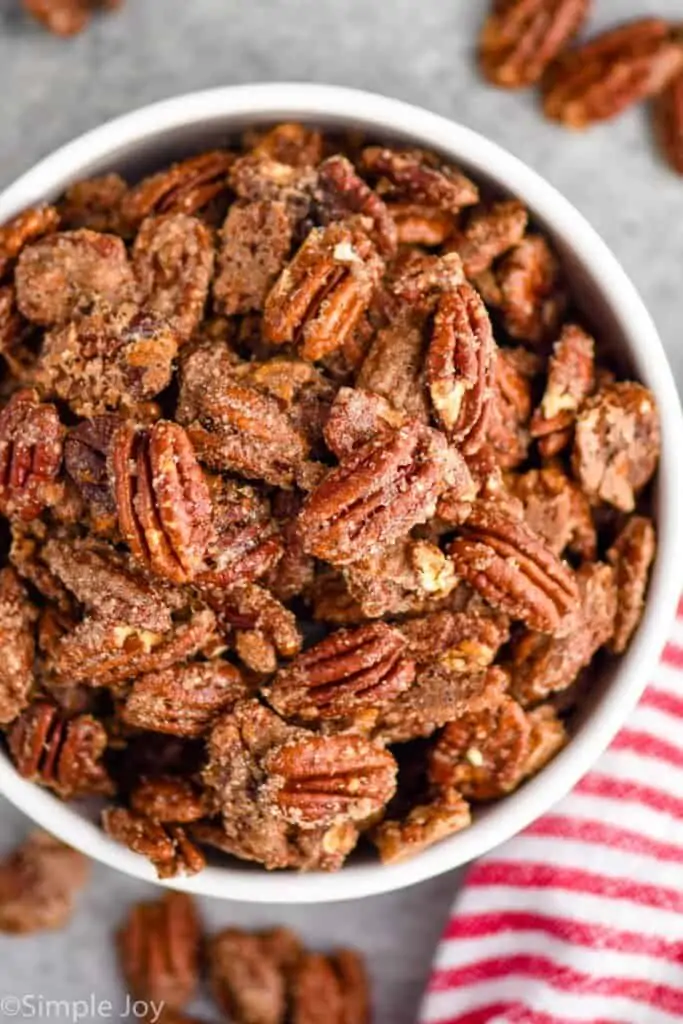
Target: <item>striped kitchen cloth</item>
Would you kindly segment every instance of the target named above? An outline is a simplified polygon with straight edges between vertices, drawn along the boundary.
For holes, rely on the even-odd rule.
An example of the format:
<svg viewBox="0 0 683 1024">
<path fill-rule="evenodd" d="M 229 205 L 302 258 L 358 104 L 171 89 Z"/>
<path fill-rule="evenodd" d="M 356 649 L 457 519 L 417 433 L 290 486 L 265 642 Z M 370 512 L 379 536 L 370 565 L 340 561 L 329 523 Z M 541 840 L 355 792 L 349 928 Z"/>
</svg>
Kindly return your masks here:
<svg viewBox="0 0 683 1024">
<path fill-rule="evenodd" d="M 668 644 L 636 711 L 591 772 L 583 778 L 570 795 L 521 834 L 473 864 L 457 899 L 438 950 L 420 1016 L 420 1024 L 672 1024 L 683 1021 L 683 600 Z"/>
</svg>

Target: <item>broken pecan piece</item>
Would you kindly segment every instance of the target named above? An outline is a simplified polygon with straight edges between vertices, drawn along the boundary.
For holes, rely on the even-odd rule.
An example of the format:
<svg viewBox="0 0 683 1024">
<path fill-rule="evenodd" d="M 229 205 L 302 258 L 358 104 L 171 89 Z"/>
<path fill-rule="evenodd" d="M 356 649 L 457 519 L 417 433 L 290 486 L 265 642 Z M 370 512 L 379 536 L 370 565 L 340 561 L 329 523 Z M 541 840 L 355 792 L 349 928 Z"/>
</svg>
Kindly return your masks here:
<svg viewBox="0 0 683 1024">
<path fill-rule="evenodd" d="M 201 932 L 201 924 L 191 895 L 179 892 L 167 892 L 158 901 L 135 904 L 117 934 L 117 946 L 122 972 L 132 995 L 137 999 L 178 1010 L 183 1008 L 192 998 L 198 985 Z"/>
<path fill-rule="evenodd" d="M 265 200 L 256 202 L 237 202 L 231 206 L 220 232 L 216 275 L 213 282 L 214 308 L 220 313 L 227 316 L 261 310 L 270 289 L 282 270 L 292 246 L 292 226 L 287 207 L 281 202 Z"/>
<path fill-rule="evenodd" d="M 0 662 L 0 724 L 5 725 L 13 721 L 26 705 L 34 678 L 33 674 L 35 650 L 34 627 L 39 612 L 31 602 L 14 569 L 7 567 L 0 571 L 0 648 L 2 655 Z"/>
<path fill-rule="evenodd" d="M 438 792 L 429 802 L 414 806 L 403 819 L 386 819 L 374 828 L 371 834 L 372 841 L 378 849 L 381 862 L 385 864 L 398 863 L 411 858 L 433 844 L 468 827 L 472 821 L 469 805 L 460 793 L 451 788 L 440 788 Z"/>
<path fill-rule="evenodd" d="M 102 811 L 102 822 L 107 834 L 133 851 L 148 858 L 154 866 L 160 879 L 170 878 L 179 875 L 193 875 L 205 868 L 205 859 L 202 853 L 188 838 L 184 829 L 178 825 L 163 825 L 150 819 L 121 807 L 112 807 Z"/>
<path fill-rule="evenodd" d="M 683 69 L 683 43 L 669 23 L 659 18 L 645 18 L 630 22 L 606 32 L 563 56 L 549 75 L 544 98 L 544 113 L 550 118 L 576 129 L 617 116 L 630 106 L 659 92 Z"/>
<path fill-rule="evenodd" d="M 207 732 L 216 718 L 249 692 L 237 668 L 225 661 L 212 660 L 173 667 L 139 676 L 135 681 L 123 707 L 122 717 L 125 722 L 137 728 L 187 737 L 198 737 Z"/>
<path fill-rule="evenodd" d="M 358 175 L 352 163 L 343 155 L 335 155 L 324 161 L 318 168 L 318 202 L 324 222 L 343 220 L 352 215 L 361 215 L 372 222 L 371 236 L 382 256 L 389 257 L 395 253 L 397 245 L 397 229 L 393 218 L 382 198 Z"/>
<path fill-rule="evenodd" d="M 265 338 L 274 345 L 297 344 L 303 358 L 315 361 L 342 347 L 347 337 L 353 334 L 369 305 L 383 269 L 383 264 L 367 235 L 354 225 L 334 223 L 325 228 L 313 229 L 290 263 L 286 266 L 268 294 L 264 307 L 263 328 Z"/>
<path fill-rule="evenodd" d="M 552 633 L 558 631 L 569 613 L 577 609 L 578 589 L 572 570 L 559 560 L 533 530 L 498 504 L 487 502 L 476 502 L 467 521 L 461 528 L 461 535 L 450 544 L 449 553 L 455 564 L 456 572 L 494 606 L 508 613 L 512 618 L 521 619 L 538 631 Z"/>
<path fill-rule="evenodd" d="M 539 439 L 539 449 L 544 457 L 555 455 L 571 441 L 571 430 L 577 413 L 584 399 L 593 391 L 595 384 L 594 361 L 594 339 L 575 324 L 564 325 L 559 339 L 555 344 L 548 365 L 548 373 L 544 395 L 539 406 L 534 413 L 530 425 L 531 436 Z"/>
<path fill-rule="evenodd" d="M 15 516 L 25 521 L 36 518 L 46 505 L 50 504 L 60 496 L 56 481 L 61 467 L 64 432 L 56 407 L 51 404 L 41 402 L 37 390 L 23 389 L 14 393 L 0 413 L 0 511 L 10 518 Z"/>
<path fill-rule="evenodd" d="M 123 424 L 115 433 L 110 447 L 110 470 L 121 532 L 135 557 L 159 575 L 179 584 L 191 579 L 202 566 L 211 533 L 211 505 L 208 487 L 187 434 L 181 426 L 169 421 L 158 421 L 147 431 L 139 431 L 130 423 Z"/>
<path fill-rule="evenodd" d="M 478 190 L 476 185 L 454 166 L 443 163 L 437 155 L 420 149 L 396 150 L 374 146 L 362 150 L 361 165 L 367 173 L 380 180 L 379 194 L 408 200 L 454 213 L 478 201 Z"/>
<path fill-rule="evenodd" d="M 529 422 L 532 410 L 532 381 L 539 369 L 538 357 L 521 348 L 498 348 L 495 359 L 493 397 L 490 404 L 485 445 L 469 464 L 476 478 L 486 477 L 486 472 L 478 471 L 477 464 L 482 456 L 488 456 L 494 467 L 508 469 L 516 467 L 526 459 L 530 443 Z"/>
<path fill-rule="evenodd" d="M 446 247 L 447 251 L 457 252 L 462 261 L 464 272 L 468 278 L 475 278 L 489 269 L 492 263 L 515 245 L 521 242 L 525 232 L 528 220 L 528 212 L 518 200 L 505 200 L 472 209 L 464 225 L 453 232 Z"/>
<path fill-rule="evenodd" d="M 414 665 L 404 657 L 405 641 L 397 630 L 383 623 L 376 623 L 349 630 L 339 630 L 301 654 L 289 665 L 278 672 L 272 684 L 263 689 L 264 695 L 276 710 L 287 719 L 298 718 L 305 722 L 344 717 L 380 708 L 410 686 L 414 678 Z"/>
<path fill-rule="evenodd" d="M 531 470 L 522 475 L 509 475 L 506 479 L 507 491 L 523 503 L 525 520 L 534 532 L 540 536 L 555 554 L 560 555 L 568 548 L 585 560 L 595 560 L 597 548 L 597 536 L 589 502 L 582 490 L 565 473 L 560 464 L 553 462 L 538 470 Z"/>
<path fill-rule="evenodd" d="M 656 543 L 655 531 L 651 519 L 640 516 L 634 516 L 629 519 L 608 551 L 607 560 L 614 568 L 617 591 L 617 602 L 614 633 L 609 643 L 610 650 L 620 654 L 626 649 L 642 615 L 650 567 L 655 555 Z"/>
<path fill-rule="evenodd" d="M 85 856 L 47 833 L 36 830 L 30 834 L 25 842 L 0 863 L 0 933 L 19 935 L 65 927 L 72 914 L 77 894 L 88 880 L 90 863 Z"/>
<path fill-rule="evenodd" d="M 486 77 L 495 84 L 507 88 L 517 88 L 535 83 L 573 38 L 587 18 L 591 0 L 496 0 L 481 33 L 479 54 L 481 67 Z"/>
<path fill-rule="evenodd" d="M 114 415 L 102 415 L 82 422 L 67 434 L 64 445 L 64 462 L 66 471 L 84 499 L 90 504 L 94 519 L 94 524 L 100 524 L 106 530 L 106 524 L 115 513 L 115 501 L 110 489 L 107 468 L 107 457 L 112 436 L 120 424 L 119 418 Z"/>
<path fill-rule="evenodd" d="M 125 222 L 132 228 L 137 228 L 146 217 L 155 214 L 179 214 L 192 215 L 198 213 L 213 201 L 228 190 L 228 176 L 235 159 L 235 155 L 223 149 L 200 154 L 182 161 L 146 178 L 129 190 L 122 203 L 121 210 Z"/>
</svg>

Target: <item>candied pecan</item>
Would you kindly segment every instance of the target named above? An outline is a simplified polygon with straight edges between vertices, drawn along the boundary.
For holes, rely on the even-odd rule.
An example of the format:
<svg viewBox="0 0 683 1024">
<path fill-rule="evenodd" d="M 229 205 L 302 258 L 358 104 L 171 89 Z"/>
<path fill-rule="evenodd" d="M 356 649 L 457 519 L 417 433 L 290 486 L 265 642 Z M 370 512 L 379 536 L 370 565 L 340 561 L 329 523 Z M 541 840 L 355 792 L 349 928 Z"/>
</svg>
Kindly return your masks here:
<svg viewBox="0 0 683 1024">
<path fill-rule="evenodd" d="M 228 316 L 262 309 L 268 292 L 283 268 L 289 254 L 292 242 L 292 225 L 285 203 L 264 200 L 256 202 L 237 202 L 231 206 L 220 233 L 220 242 L 217 259 L 217 271 L 213 284 L 214 307 L 220 313 Z"/>
<path fill-rule="evenodd" d="M 34 677 L 33 672 L 35 650 L 34 625 L 38 616 L 38 611 L 29 600 L 26 591 L 13 568 L 7 567 L 0 571 L 0 647 L 2 654 L 0 661 L 0 724 L 6 725 L 13 721 L 26 705 Z"/>
<path fill-rule="evenodd" d="M 645 486 L 655 472 L 660 450 L 660 431 L 658 411 L 652 393 L 642 385 L 632 381 L 622 381 L 604 386 L 585 402 L 577 416 L 572 456 L 573 471 L 586 495 L 593 501 L 604 501 L 625 512 L 633 511 L 636 496 Z"/>
<path fill-rule="evenodd" d="M 356 600 L 350 593 L 345 576 L 333 570 L 323 570 L 316 573 L 311 590 L 310 596 L 314 621 L 337 625 L 349 625 L 361 623 L 368 618 L 365 614 Z"/>
<path fill-rule="evenodd" d="M 544 395 L 531 420 L 530 427 L 531 437 L 539 439 L 539 449 L 544 457 L 552 456 L 564 448 L 571 441 L 571 432 L 577 412 L 585 398 L 593 391 L 595 383 L 594 362 L 594 339 L 580 327 L 570 324 L 564 326 L 559 339 L 555 344 L 548 365 L 548 373 Z"/>
<path fill-rule="evenodd" d="M 228 190 L 228 175 L 235 158 L 231 152 L 221 150 L 204 153 L 188 158 L 144 179 L 128 191 L 121 204 L 121 212 L 125 222 L 133 228 L 137 228 L 146 217 L 155 214 L 196 214 Z"/>
<path fill-rule="evenodd" d="M 115 173 L 110 173 L 76 182 L 67 188 L 58 206 L 62 227 L 72 230 L 84 228 L 99 232 L 122 234 L 124 230 L 121 213 L 121 202 L 127 191 L 127 184 L 121 176 Z"/>
<path fill-rule="evenodd" d="M 123 721 L 138 728 L 187 737 L 197 737 L 206 733 L 220 713 L 228 709 L 239 699 L 247 695 L 248 689 L 237 669 L 226 661 L 213 660 L 175 666 L 141 675 L 134 682 L 121 713 Z"/>
<path fill-rule="evenodd" d="M 656 541 L 654 527 L 650 519 L 642 516 L 632 516 L 626 523 L 607 553 L 607 559 L 614 569 L 617 592 L 617 604 L 614 633 L 609 643 L 610 651 L 621 654 L 627 647 L 631 637 L 639 622 L 642 615 L 650 567 L 655 555 Z"/>
<path fill-rule="evenodd" d="M 543 236 L 531 233 L 504 255 L 492 272 L 492 284 L 485 280 L 485 275 L 480 275 L 474 281 L 486 304 L 498 309 L 504 329 L 512 337 L 532 346 L 542 345 L 556 335 L 566 304 L 566 294 L 560 276 L 560 267 L 556 256 Z"/>
<path fill-rule="evenodd" d="M 236 1024 L 283 1024 L 287 1010 L 287 987 L 283 965 L 273 953 L 265 935 L 245 933 L 237 929 L 228 928 L 211 938 L 208 949 L 209 974 L 213 995 L 220 1009 Z"/>
<path fill-rule="evenodd" d="M 526 714 L 531 727 L 529 739 L 530 747 L 524 771 L 525 778 L 532 776 L 542 769 L 566 744 L 568 737 L 565 727 L 554 708 L 549 705 L 540 705 Z"/>
<path fill-rule="evenodd" d="M 523 349 L 499 348 L 496 353 L 493 395 L 490 406 L 487 426 L 485 450 L 490 451 L 494 464 L 504 469 L 517 467 L 526 458 L 530 442 L 528 427 L 532 409 L 532 380 L 538 370 L 537 358 Z M 471 461 L 469 466 L 475 471 Z"/>
<path fill-rule="evenodd" d="M 352 335 L 369 305 L 383 269 L 383 263 L 366 234 L 354 225 L 333 223 L 327 227 L 312 230 L 289 264 L 285 267 L 266 298 L 263 319 L 264 336 L 272 345 L 297 344 L 304 359 L 315 361 L 341 347 L 348 336 Z"/>
<path fill-rule="evenodd" d="M 455 219 L 453 214 L 437 208 L 416 203 L 392 202 L 388 208 L 394 223 L 399 245 L 414 245 L 432 248 L 442 245 L 453 233 L 455 226 Z"/>
<path fill-rule="evenodd" d="M 407 620 L 398 627 L 407 642 L 407 655 L 416 662 L 419 668 L 429 665 L 438 665 L 452 672 L 474 672 L 484 669 L 492 663 L 499 649 L 510 638 L 507 618 L 484 605 L 477 607 L 476 602 L 472 601 L 469 608 L 461 611 L 443 610 L 433 612 Z"/>
<path fill-rule="evenodd" d="M 455 213 L 462 208 L 477 203 L 478 191 L 476 185 L 454 166 L 442 162 L 437 155 L 423 150 L 415 149 L 401 151 L 373 146 L 364 149 L 361 158 L 362 167 L 369 174 L 380 179 L 378 191 L 382 194 L 407 200 Z"/>
<path fill-rule="evenodd" d="M 488 313 L 477 292 L 465 282 L 452 292 L 445 292 L 439 299 L 433 322 L 431 337 L 425 363 L 425 373 L 433 408 L 451 443 L 456 444 L 465 455 L 475 453 L 483 442 L 488 410 L 492 394 L 492 384 L 496 349 Z"/>
<path fill-rule="evenodd" d="M 211 505 L 208 487 L 187 434 L 182 427 L 169 421 L 158 421 L 147 431 L 139 431 L 128 422 L 117 429 L 110 447 L 110 470 L 121 532 L 136 559 L 159 575 L 180 584 L 191 579 L 202 566 L 211 533 Z"/>
<path fill-rule="evenodd" d="M 388 545 L 419 523 L 426 522 L 434 513 L 439 494 L 450 486 L 462 460 L 455 450 L 448 448 L 444 435 L 413 421 L 362 446 L 329 473 L 308 498 L 298 518 L 299 528 L 307 551 L 334 564 L 345 565 Z"/>
<path fill-rule="evenodd" d="M 371 837 L 379 852 L 380 859 L 383 864 L 398 863 L 410 858 L 435 843 L 466 828 L 471 822 L 470 808 L 462 795 L 452 788 L 443 788 L 429 802 L 414 806 L 403 819 L 386 819 L 373 829 Z"/>
<path fill-rule="evenodd" d="M 452 786 L 467 799 L 482 801 L 495 799 L 516 788 L 522 780 L 531 749 L 530 739 L 531 725 L 522 707 L 509 697 L 504 697 L 496 707 L 475 713 L 468 713 L 447 724 L 429 756 L 429 778 L 437 786 Z"/>
<path fill-rule="evenodd" d="M 522 475 L 510 475 L 506 481 L 508 492 L 523 502 L 525 520 L 534 532 L 540 536 L 555 554 L 561 555 L 566 548 L 587 560 L 595 560 L 597 545 L 596 528 L 592 518 L 590 504 L 582 491 L 565 473 L 559 464 L 551 463 L 539 470 L 531 470 Z"/>
<path fill-rule="evenodd" d="M 52 667 L 59 678 L 77 682 L 85 682 L 93 686 L 110 686 L 149 672 L 158 672 L 184 661 L 196 654 L 215 638 L 216 618 L 211 610 L 205 609 L 195 613 L 190 620 L 177 626 L 169 633 L 159 634 L 129 626 L 88 618 L 61 639 L 57 646 Z"/>
<path fill-rule="evenodd" d="M 130 991 L 135 998 L 181 1010 L 192 998 L 198 985 L 201 935 L 201 925 L 194 902 L 189 894 L 180 892 L 167 892 L 158 901 L 135 904 L 117 934 L 117 948 L 122 971 Z"/>
<path fill-rule="evenodd" d="M 404 657 L 405 640 L 397 630 L 383 623 L 364 625 L 354 630 L 338 630 L 301 654 L 285 668 L 280 670 L 271 684 L 263 690 L 264 695 L 276 710 L 286 718 L 297 718 L 305 722 L 339 718 L 377 709 L 388 703 L 412 684 L 415 673 L 414 664 Z"/>
<path fill-rule="evenodd" d="M 264 134 L 247 133 L 244 140 L 246 148 L 259 156 L 264 156 L 293 167 L 308 167 L 317 165 L 322 158 L 324 142 L 321 132 L 299 123 L 292 122 L 279 124 L 269 129 Z"/>
<path fill-rule="evenodd" d="M 85 856 L 47 833 L 36 830 L 29 834 L 25 842 L 0 862 L 0 934 L 25 934 L 64 927 L 71 917 L 77 893 L 87 883 L 90 863 Z"/>
<path fill-rule="evenodd" d="M 240 157 L 236 160 L 230 174 L 230 183 L 233 190 L 239 198 L 250 202 L 268 200 L 284 203 L 292 225 L 309 227 L 314 188 L 317 183 L 317 172 L 309 166 L 292 166 L 266 154 L 255 151 Z"/>
<path fill-rule="evenodd" d="M 486 77 L 495 84 L 507 88 L 517 88 L 538 82 L 547 68 L 571 41 L 586 20 L 590 9 L 590 0 L 496 0 L 481 33 L 479 55 L 481 67 Z"/>
<path fill-rule="evenodd" d="M 30 321 L 46 327 L 65 322 L 80 310 L 88 308 L 95 302 L 105 302 L 115 306 L 134 297 L 134 279 L 123 241 L 115 236 L 80 228 L 80 230 L 59 232 L 44 237 L 24 247 L 18 259 L 15 272 L 17 304 L 23 315 Z"/>
<path fill-rule="evenodd" d="M 83 421 L 67 433 L 64 445 L 64 464 L 67 473 L 84 499 L 89 503 L 93 517 L 93 528 L 105 531 L 115 515 L 116 505 L 110 488 L 107 467 L 107 458 L 111 439 L 120 423 L 119 418 L 115 415 L 102 415 Z"/>
<path fill-rule="evenodd" d="M 210 232 L 200 220 L 182 213 L 173 213 L 146 218 L 140 227 L 133 248 L 133 266 L 143 305 L 154 315 L 165 318 L 175 328 L 182 343 L 188 340 L 201 319 L 208 294 L 214 263 L 214 250 Z"/>
<path fill-rule="evenodd" d="M 678 73 L 655 100 L 654 121 L 659 143 L 662 150 L 671 167 L 679 174 L 683 174 L 683 73 Z"/>
<path fill-rule="evenodd" d="M 59 225 L 60 217 L 54 206 L 46 205 L 40 205 L 24 211 L 5 224 L 0 227 L 0 279 L 4 276 L 5 272 L 20 254 L 23 248 L 43 236 L 53 233 Z"/>
<path fill-rule="evenodd" d="M 15 391 L 0 413 L 0 512 L 9 517 L 15 516 L 25 521 L 33 519 L 39 515 L 44 507 L 57 499 L 60 493 L 56 481 L 61 467 L 64 431 L 54 404 L 41 403 L 38 393 L 30 388 Z"/>
<path fill-rule="evenodd" d="M 369 983 L 362 958 L 352 950 L 341 949 L 326 957 L 320 954 L 306 953 L 299 957 L 292 968 L 290 982 L 290 1016 L 292 1024 L 370 1024 L 370 1002 Z"/>
<path fill-rule="evenodd" d="M 499 504 L 488 502 L 476 502 L 466 523 L 461 527 L 461 535 L 450 544 L 449 553 L 455 564 L 456 572 L 493 605 L 542 632 L 555 633 L 561 628 L 567 615 L 575 610 L 578 599 L 577 583 L 571 570 L 557 558 L 534 531 Z"/>
<path fill-rule="evenodd" d="M 144 578 L 131 572 L 122 556 L 112 546 L 85 539 L 68 542 L 52 537 L 42 549 L 41 555 L 48 567 L 89 611 L 101 618 L 161 633 L 170 629 L 172 625 L 170 610 L 162 598 Z"/>
<path fill-rule="evenodd" d="M 424 357 L 427 343 L 423 320 L 409 312 L 395 318 L 392 323 L 378 331 L 359 370 L 356 380 L 357 387 L 382 397 L 396 409 L 427 423 L 429 418 L 429 410 L 423 374 Z"/>
<path fill-rule="evenodd" d="M 30 582 L 42 596 L 53 602 L 61 612 L 71 612 L 73 608 L 73 599 L 61 582 L 48 568 L 42 557 L 42 551 L 48 529 L 45 523 L 39 519 L 35 519 L 28 523 L 16 520 L 11 523 L 11 545 L 9 553 L 9 560 L 22 578 Z"/>
<path fill-rule="evenodd" d="M 372 222 L 371 236 L 382 256 L 389 257 L 395 253 L 397 245 L 397 231 L 395 222 L 386 205 L 379 195 L 358 175 L 352 163 L 344 156 L 337 154 L 324 161 L 318 169 L 318 194 L 319 212 L 324 222 L 343 220 L 352 215 L 361 215 Z"/>
<path fill-rule="evenodd" d="M 465 671 L 449 669 L 433 663 L 418 671 L 416 681 L 409 690 L 394 701 L 380 716 L 374 734 L 385 743 L 401 743 L 419 737 L 427 737 L 444 724 L 468 712 L 479 713 L 497 704 L 508 683 L 508 675 L 496 666 L 483 670 Z"/>
<path fill-rule="evenodd" d="M 278 656 L 293 657 L 301 648 L 301 636 L 297 626 L 296 616 L 265 588 L 253 583 L 244 583 L 234 587 L 222 595 L 215 595 L 215 607 L 223 626 L 235 630 L 236 640 L 235 644 L 238 655 L 247 666 L 257 672 L 269 674 L 276 670 Z M 209 601 L 214 603 L 214 595 L 210 590 L 207 595 Z"/>
<path fill-rule="evenodd" d="M 56 707 L 46 702 L 33 702 L 15 721 L 8 733 L 8 745 L 19 774 L 53 790 L 65 800 L 96 794 L 112 795 L 113 784 L 101 760 L 107 744 L 107 734 L 102 724 L 90 715 L 79 715 L 70 719 L 63 718 Z"/>
<path fill-rule="evenodd" d="M 111 807 L 102 811 L 102 822 L 107 834 L 133 851 L 148 858 L 155 868 L 160 879 L 170 878 L 179 875 L 194 875 L 205 867 L 205 859 L 202 853 L 188 838 L 184 829 L 178 825 L 163 825 L 121 807 Z"/>
<path fill-rule="evenodd" d="M 168 776 L 160 776 L 151 778 L 143 778 L 130 794 L 130 805 L 134 812 L 157 822 L 186 824 L 197 821 L 207 812 L 203 795 L 187 778 Z"/>
<path fill-rule="evenodd" d="M 544 97 L 544 111 L 547 116 L 575 129 L 617 116 L 630 106 L 661 91 L 683 68 L 683 44 L 670 24 L 659 18 L 645 18 L 630 22 L 608 31 L 562 57 L 549 76 Z"/>
<path fill-rule="evenodd" d="M 12 285 L 2 285 L 0 289 L 0 348 L 13 373 L 14 358 L 12 350 L 21 338 L 23 327 L 23 321 L 16 308 L 15 291 Z"/>
<path fill-rule="evenodd" d="M 155 397 L 169 384 L 179 341 L 178 334 L 168 322 L 144 310 L 139 311 L 129 303 L 114 309 L 102 306 L 87 315 L 53 329 L 45 337 L 37 367 L 36 378 L 39 384 L 65 401 L 77 415 L 91 417 L 119 407 L 132 406 L 139 401 Z"/>
<path fill-rule="evenodd" d="M 493 262 L 523 240 L 528 220 L 528 214 L 524 206 L 517 200 L 505 200 L 472 209 L 464 225 L 453 232 L 448 242 L 447 250 L 457 252 L 462 261 L 464 272 L 468 278 L 474 278 L 488 270 Z"/>
<path fill-rule="evenodd" d="M 579 608 L 571 623 L 571 631 L 564 637 L 551 637 L 535 632 L 526 632 L 513 645 L 510 668 L 511 674 L 510 692 L 525 707 L 539 703 L 550 694 L 565 690 L 573 683 L 581 669 L 589 663 L 600 646 L 608 642 L 614 633 L 617 608 L 617 593 L 613 571 L 610 566 L 598 562 L 582 566 L 576 574 L 580 598 Z"/>
</svg>

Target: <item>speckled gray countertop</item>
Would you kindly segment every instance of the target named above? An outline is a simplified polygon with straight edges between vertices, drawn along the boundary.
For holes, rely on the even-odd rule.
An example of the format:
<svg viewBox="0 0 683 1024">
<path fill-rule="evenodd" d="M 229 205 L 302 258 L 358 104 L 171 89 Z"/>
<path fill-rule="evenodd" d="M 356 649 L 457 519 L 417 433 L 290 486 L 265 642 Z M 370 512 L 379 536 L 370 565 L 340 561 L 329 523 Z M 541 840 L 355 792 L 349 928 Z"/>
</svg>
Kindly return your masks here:
<svg viewBox="0 0 683 1024">
<path fill-rule="evenodd" d="M 539 118 L 534 95 L 505 94 L 481 83 L 472 64 L 472 44 L 485 5 L 483 0 L 386 0 L 382 4 L 361 0 L 129 0 L 121 13 L 98 19 L 84 36 L 65 42 L 49 37 L 20 16 L 18 0 L 0 0 L 0 188 L 54 147 L 110 117 L 156 99 L 213 85 L 274 80 L 330 82 L 378 91 L 420 104 L 460 121 L 495 139 L 536 168 L 574 202 L 605 238 L 638 286 L 658 325 L 679 380 L 683 383 L 683 347 L 681 343 L 683 250 L 683 183 L 663 166 L 653 152 L 643 109 L 632 112 L 618 123 L 574 137 Z M 398 893 L 356 902 L 315 907 L 252 907 L 244 904 L 203 901 L 202 910 L 211 928 L 233 923 L 255 927 L 280 921 L 299 929 L 312 945 L 355 944 L 368 954 L 374 981 L 378 1024 L 413 1024 L 432 952 L 458 882 L 453 873 Z M 41 999 L 110 999 L 117 1017 L 126 1004 L 108 938 L 130 902 L 153 894 L 153 889 L 97 865 L 92 884 L 67 932 L 17 940 L 0 939 L 0 994 L 34 995 L 34 1007 L 11 1019 L 38 1019 Z M 597 7 L 594 26 L 645 13 L 680 17 L 680 0 L 603 0 Z M 0 800 L 0 855 L 23 837 L 30 825 L 19 812 Z M 80 1020 L 99 1019 L 88 1012 Z M 11 1020 L 0 1008 L 0 1020 Z"/>
</svg>

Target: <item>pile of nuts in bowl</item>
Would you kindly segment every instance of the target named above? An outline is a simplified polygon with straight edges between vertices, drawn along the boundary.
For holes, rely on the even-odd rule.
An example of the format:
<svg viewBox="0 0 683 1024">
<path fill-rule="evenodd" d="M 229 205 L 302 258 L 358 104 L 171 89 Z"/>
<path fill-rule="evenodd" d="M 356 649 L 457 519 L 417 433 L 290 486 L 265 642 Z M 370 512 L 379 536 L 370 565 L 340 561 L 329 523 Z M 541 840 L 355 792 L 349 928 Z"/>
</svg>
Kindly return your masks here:
<svg viewBox="0 0 683 1024">
<path fill-rule="evenodd" d="M 597 651 L 624 652 L 641 614 L 656 539 L 646 496 L 660 453 L 655 397 L 638 382 L 619 379 L 574 309 L 559 259 L 519 202 L 487 195 L 460 170 L 427 151 L 383 146 L 286 124 L 246 133 L 240 147 L 198 154 L 130 186 L 114 173 L 72 185 L 57 203 L 26 211 L 0 230 L 0 345 L 5 364 L 0 415 L 0 508 L 8 523 L 0 581 L 0 721 L 17 772 L 67 799 L 107 797 L 102 823 L 110 835 L 152 860 L 161 878 L 202 869 L 207 846 L 274 868 L 337 870 L 360 840 L 373 842 L 389 864 L 469 825 L 472 806 L 503 797 L 544 766 L 567 742 L 566 716 L 583 699 Z"/>
</svg>

